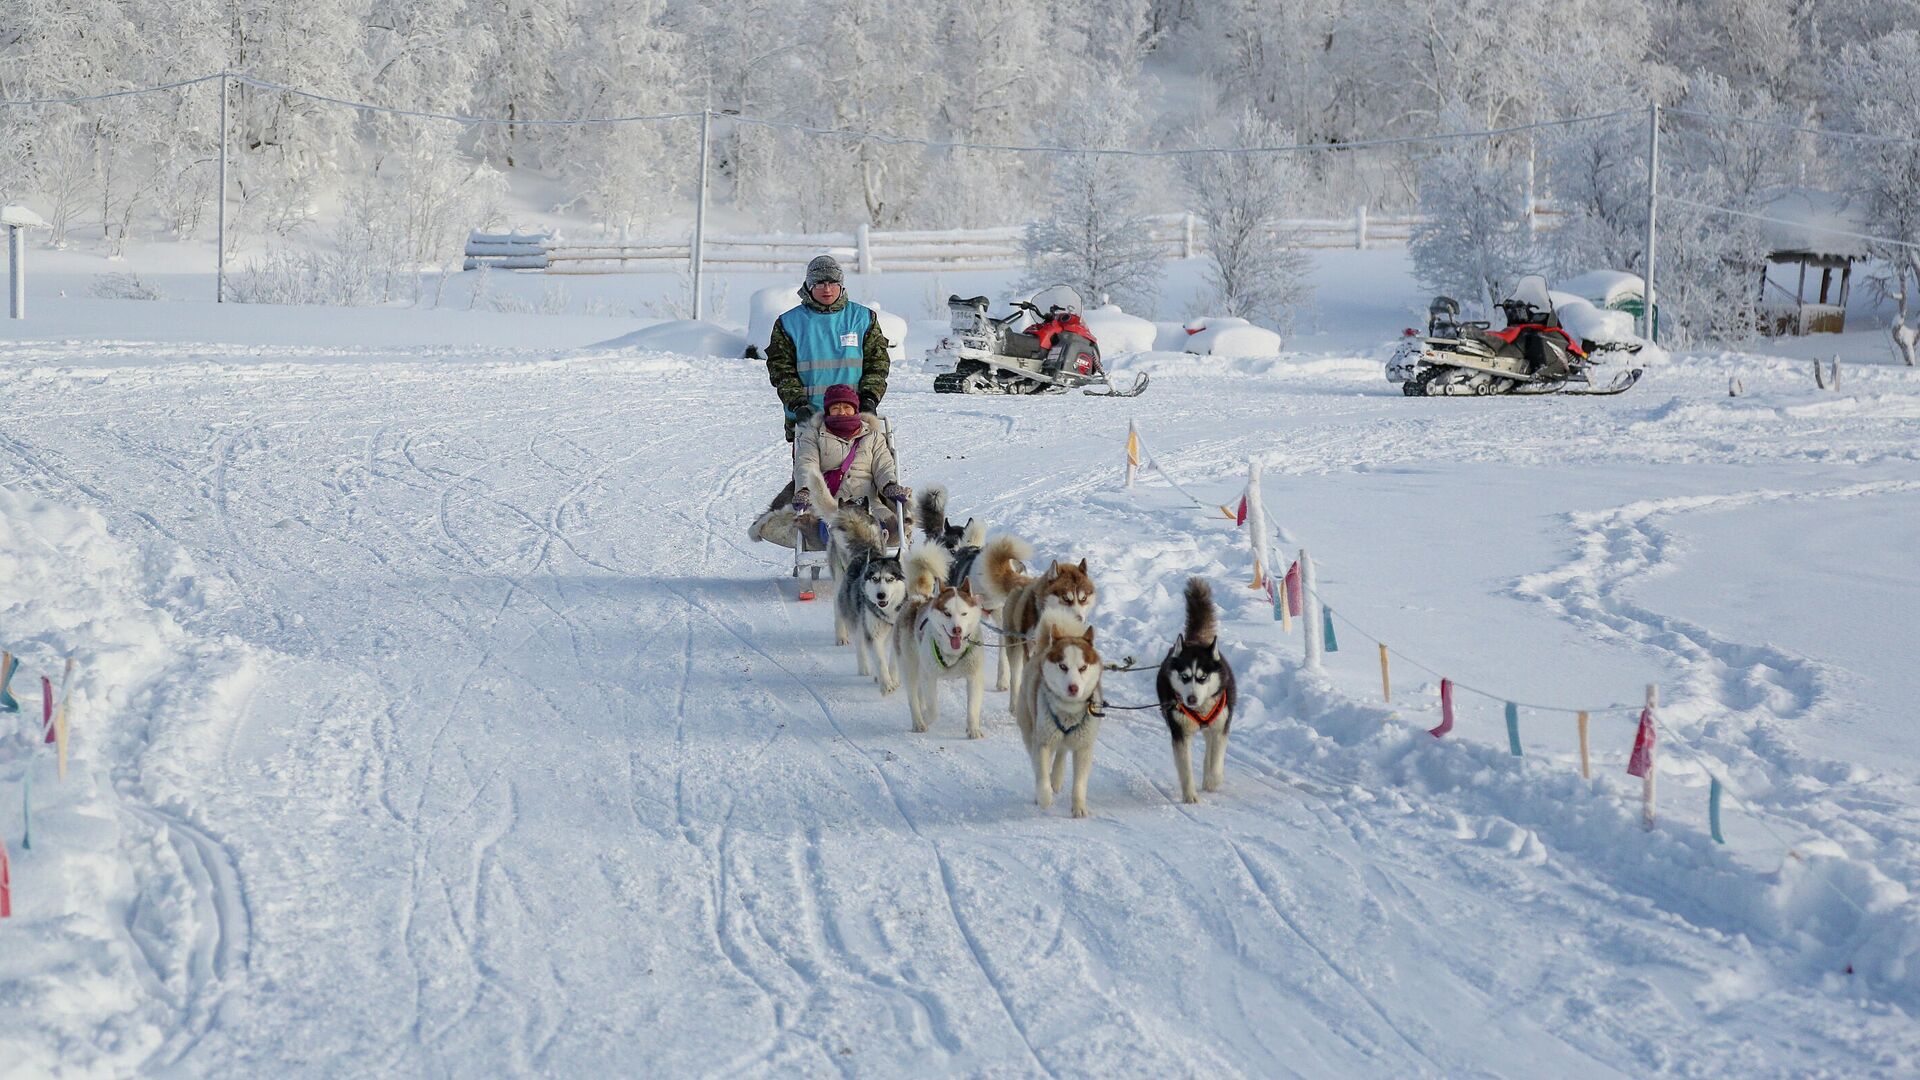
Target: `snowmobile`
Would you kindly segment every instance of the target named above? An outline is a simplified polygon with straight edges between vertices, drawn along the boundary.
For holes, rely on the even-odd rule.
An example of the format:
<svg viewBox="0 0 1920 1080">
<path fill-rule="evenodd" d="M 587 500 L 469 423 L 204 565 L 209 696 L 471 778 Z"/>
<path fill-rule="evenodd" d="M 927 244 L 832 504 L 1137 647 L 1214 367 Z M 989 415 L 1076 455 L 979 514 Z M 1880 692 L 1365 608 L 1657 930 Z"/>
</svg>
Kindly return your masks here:
<svg viewBox="0 0 1920 1080">
<path fill-rule="evenodd" d="M 1638 342 L 1599 342 L 1579 340 L 1562 327 L 1543 277 L 1530 275 L 1521 279 L 1508 299 L 1500 303 L 1507 327 L 1494 331 L 1487 321 L 1460 321 L 1458 302 L 1447 296 L 1435 297 L 1430 305 L 1427 332 L 1423 338 L 1412 331 L 1387 364 L 1388 379 L 1401 383 L 1405 396 L 1481 396 L 1503 394 L 1538 394 L 1611 395 L 1624 392 L 1639 381 L 1643 368 L 1623 369 L 1606 386 L 1595 385 L 1589 371 L 1617 352 L 1636 356 L 1642 347 Z"/>
<path fill-rule="evenodd" d="M 951 369 L 935 374 L 934 389 L 941 393 L 998 394 L 1039 394 L 1080 388 L 1091 396 L 1135 397 L 1145 390 L 1149 376 L 1139 372 L 1130 388 L 1116 387 L 1102 364 L 1098 342 L 1081 319 L 1082 303 L 1075 289 L 1055 285 L 1036 294 L 1031 301 L 1014 301 L 1012 313 L 998 318 L 988 315 L 989 298 L 949 296 L 950 332 L 927 357 L 938 366 L 951 362 Z"/>
</svg>

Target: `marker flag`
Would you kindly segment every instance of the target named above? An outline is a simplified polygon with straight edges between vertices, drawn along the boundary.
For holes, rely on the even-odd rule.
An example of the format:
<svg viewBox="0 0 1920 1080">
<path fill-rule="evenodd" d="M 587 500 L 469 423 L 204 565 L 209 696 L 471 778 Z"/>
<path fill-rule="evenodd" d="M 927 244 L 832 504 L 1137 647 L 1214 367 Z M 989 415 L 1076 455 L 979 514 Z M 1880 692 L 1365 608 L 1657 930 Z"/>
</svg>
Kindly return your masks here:
<svg viewBox="0 0 1920 1080">
<path fill-rule="evenodd" d="M 40 677 L 43 702 L 43 744 L 52 744 L 56 742 L 56 735 L 53 717 L 54 703 L 54 696 L 50 680 L 44 675 Z"/>
<path fill-rule="evenodd" d="M 33 770 L 33 762 L 29 757 L 23 783 L 23 849 L 31 850 L 31 802 Z"/>
<path fill-rule="evenodd" d="M 1390 704 L 1391 699 L 1390 690 L 1388 655 L 1388 648 L 1383 643 L 1378 646 L 1381 674 L 1381 679 L 1383 694 L 1383 701 Z"/>
<path fill-rule="evenodd" d="M 1505 716 L 1507 724 L 1510 743 L 1510 751 L 1513 756 L 1522 756 L 1522 747 L 1520 741 L 1518 707 L 1514 702 L 1507 702 L 1505 708 Z"/>
<path fill-rule="evenodd" d="M 1297 560 L 1290 565 L 1286 575 L 1285 583 L 1288 601 L 1289 613 L 1294 616 L 1300 616 L 1303 611 L 1303 600 L 1301 584 L 1301 569 Z"/>
<path fill-rule="evenodd" d="M 1323 619 L 1324 652 L 1331 653 L 1339 651 L 1331 610 L 1323 605 L 1322 609 Z"/>
<path fill-rule="evenodd" d="M 1126 450 L 1128 464 L 1137 468 L 1141 463 L 1141 455 L 1140 440 L 1130 421 Z"/>
<path fill-rule="evenodd" d="M 1589 727 L 1589 714 L 1585 711 L 1580 711 L 1577 716 L 1577 722 L 1581 761 L 1581 770 L 1583 778 L 1591 779 L 1589 741 L 1588 737 Z"/>
<path fill-rule="evenodd" d="M 10 682 L 18 667 L 18 659 L 10 652 L 0 650 L 0 711 L 15 713 L 20 712 L 21 706 L 10 690 Z"/>
<path fill-rule="evenodd" d="M 0 918 L 7 918 L 12 916 L 11 903 L 10 858 L 4 841 L 0 839 Z"/>
<path fill-rule="evenodd" d="M 1233 520 L 1236 513 L 1224 504 L 1219 507 L 1226 519 Z"/>
<path fill-rule="evenodd" d="M 1709 819 L 1711 837 L 1716 843 L 1726 844 L 1721 827 L 1721 810 L 1723 786 L 1718 777 L 1710 777 Z"/>
<path fill-rule="evenodd" d="M 1268 587 L 1267 579 L 1259 557 L 1256 555 L 1254 562 L 1254 569 L 1253 580 L 1248 587 L 1254 590 L 1261 590 Z"/>
<path fill-rule="evenodd" d="M 1627 772 L 1631 775 L 1644 778 L 1648 773 L 1652 765 L 1653 752 L 1656 735 L 1650 708 L 1643 708 Z"/>
<path fill-rule="evenodd" d="M 1235 515 L 1235 522 L 1237 527 L 1245 524 L 1248 510 L 1248 501 L 1247 496 L 1243 494 L 1239 502 L 1237 511 Z"/>
<path fill-rule="evenodd" d="M 1429 734 L 1437 738 L 1444 736 L 1453 730 L 1454 720 L 1453 687 L 1450 679 L 1442 678 L 1440 692 L 1442 712 L 1442 722 L 1436 727 L 1430 730 Z"/>
<path fill-rule="evenodd" d="M 1267 593 L 1272 604 L 1274 621 L 1286 623 L 1286 612 L 1279 592 L 1275 587 L 1272 579 L 1268 579 L 1267 586 Z"/>
</svg>

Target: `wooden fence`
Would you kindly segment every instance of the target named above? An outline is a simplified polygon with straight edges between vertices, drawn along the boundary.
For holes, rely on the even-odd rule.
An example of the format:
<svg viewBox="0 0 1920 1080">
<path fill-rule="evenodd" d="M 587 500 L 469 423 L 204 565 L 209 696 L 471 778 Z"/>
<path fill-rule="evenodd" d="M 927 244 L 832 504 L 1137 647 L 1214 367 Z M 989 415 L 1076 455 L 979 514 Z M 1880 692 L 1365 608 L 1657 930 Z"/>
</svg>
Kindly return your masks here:
<svg viewBox="0 0 1920 1080">
<path fill-rule="evenodd" d="M 1029 265 L 1022 226 L 936 231 L 873 230 L 863 225 L 848 233 L 708 236 L 702 262 L 707 269 L 796 272 L 818 254 L 831 254 L 861 273 L 1023 269 Z M 466 247 L 465 269 L 538 270 L 554 274 L 594 274 L 683 271 L 692 267 L 692 241 L 659 239 L 628 242 L 575 242 L 547 233 L 473 233 Z M 1418 220 L 1411 216 L 1372 216 L 1363 205 L 1347 218 L 1290 220 L 1277 223 L 1300 247 L 1320 249 L 1363 249 L 1376 244 L 1405 244 Z M 1169 259 L 1192 258 L 1205 253 L 1205 230 L 1194 214 L 1170 214 L 1146 218 L 1149 239 Z"/>
</svg>

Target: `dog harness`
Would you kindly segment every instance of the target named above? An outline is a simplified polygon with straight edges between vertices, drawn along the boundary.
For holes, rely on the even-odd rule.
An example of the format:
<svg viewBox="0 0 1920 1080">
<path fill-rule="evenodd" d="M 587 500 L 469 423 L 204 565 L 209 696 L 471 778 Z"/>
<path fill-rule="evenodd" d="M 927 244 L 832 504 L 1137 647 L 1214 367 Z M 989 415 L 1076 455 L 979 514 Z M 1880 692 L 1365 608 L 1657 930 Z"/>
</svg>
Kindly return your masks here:
<svg viewBox="0 0 1920 1080">
<path fill-rule="evenodd" d="M 1185 715 L 1201 728 L 1206 728 L 1219 717 L 1226 704 L 1225 694 L 1220 694 L 1216 699 L 1214 706 L 1204 717 L 1185 706 L 1181 701 L 1174 702 L 1175 708 Z"/>
<path fill-rule="evenodd" d="M 875 604 L 870 595 L 863 588 L 860 593 L 863 604 L 870 613 L 881 621 L 890 625 L 894 624 L 899 613 L 899 609 L 889 612 Z"/>
<path fill-rule="evenodd" d="M 1045 706 L 1048 718 L 1063 737 L 1069 737 L 1086 725 L 1095 714 L 1094 706 L 1089 702 L 1088 708 L 1082 712 L 1079 721 L 1070 727 L 1062 724 L 1059 713 L 1049 705 Z"/>
</svg>

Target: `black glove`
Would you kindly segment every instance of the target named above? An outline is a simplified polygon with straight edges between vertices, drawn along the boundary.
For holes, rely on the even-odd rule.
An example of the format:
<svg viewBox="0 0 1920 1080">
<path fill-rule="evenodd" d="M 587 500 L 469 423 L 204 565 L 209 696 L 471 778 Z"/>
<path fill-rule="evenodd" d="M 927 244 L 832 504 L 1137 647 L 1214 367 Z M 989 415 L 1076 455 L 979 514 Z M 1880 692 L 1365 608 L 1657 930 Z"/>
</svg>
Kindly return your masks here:
<svg viewBox="0 0 1920 1080">
<path fill-rule="evenodd" d="M 859 398 L 861 411 L 869 413 L 877 413 L 879 402 L 879 398 L 867 392 L 861 392 Z"/>
<path fill-rule="evenodd" d="M 813 417 L 815 411 L 810 404 L 802 404 L 793 409 L 796 426 L 804 425 Z"/>
<path fill-rule="evenodd" d="M 890 482 L 881 490 L 882 497 L 890 503 L 904 502 L 911 498 L 911 490 L 897 483 Z"/>
</svg>

